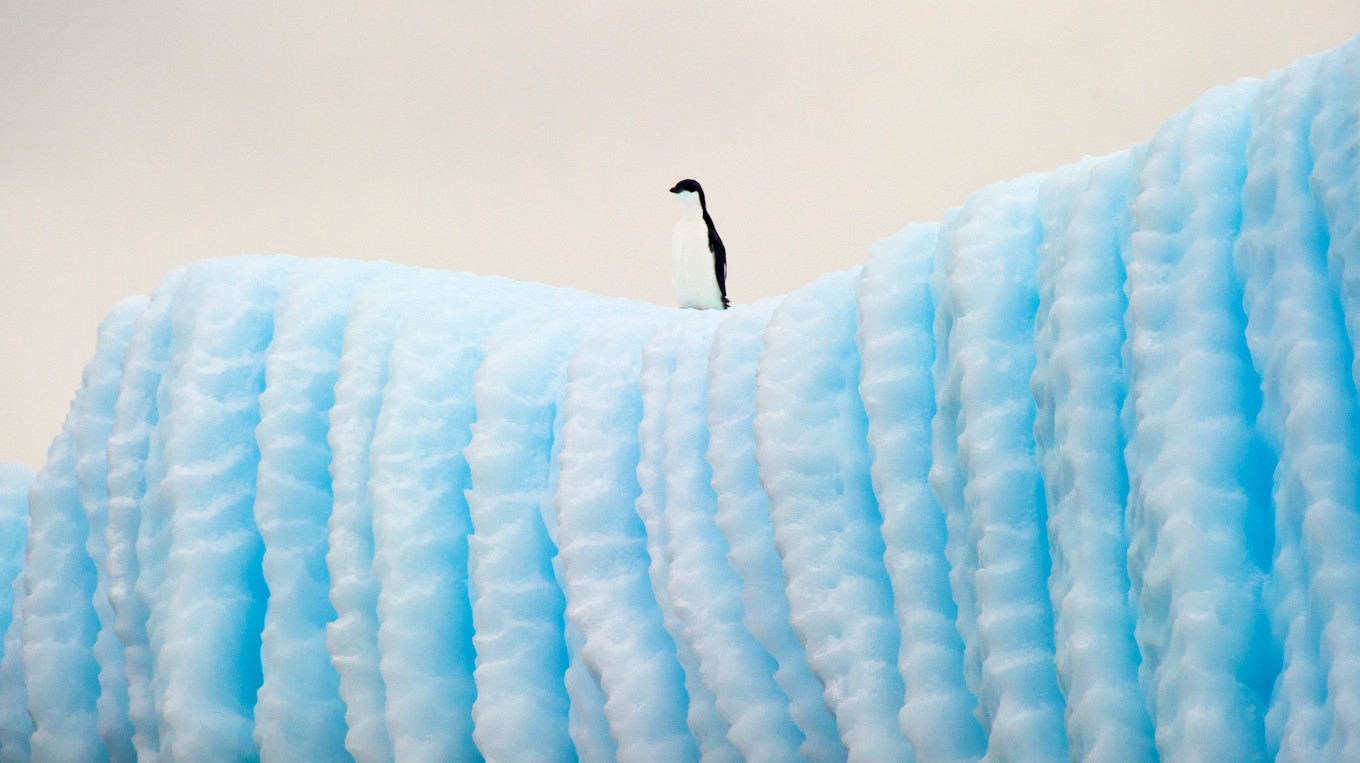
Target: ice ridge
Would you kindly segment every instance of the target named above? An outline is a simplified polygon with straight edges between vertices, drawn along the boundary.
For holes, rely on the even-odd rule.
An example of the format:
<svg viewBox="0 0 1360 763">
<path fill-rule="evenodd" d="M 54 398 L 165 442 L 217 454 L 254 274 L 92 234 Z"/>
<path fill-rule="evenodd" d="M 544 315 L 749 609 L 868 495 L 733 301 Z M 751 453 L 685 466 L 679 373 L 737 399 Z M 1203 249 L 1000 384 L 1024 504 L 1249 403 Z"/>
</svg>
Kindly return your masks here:
<svg viewBox="0 0 1360 763">
<path fill-rule="evenodd" d="M 207 261 L 171 272 L 151 297 L 126 300 L 100 326 L 96 353 L 42 471 L 0 464 L 0 761 L 584 760 L 1360 760 L 1360 43 L 1360 39 L 1271 75 L 1210 91 L 1140 147 L 983 188 L 938 223 L 912 225 L 875 245 L 862 268 L 827 275 L 789 295 L 721 312 L 682 311 L 533 284 L 375 263 L 256 256 Z"/>
</svg>

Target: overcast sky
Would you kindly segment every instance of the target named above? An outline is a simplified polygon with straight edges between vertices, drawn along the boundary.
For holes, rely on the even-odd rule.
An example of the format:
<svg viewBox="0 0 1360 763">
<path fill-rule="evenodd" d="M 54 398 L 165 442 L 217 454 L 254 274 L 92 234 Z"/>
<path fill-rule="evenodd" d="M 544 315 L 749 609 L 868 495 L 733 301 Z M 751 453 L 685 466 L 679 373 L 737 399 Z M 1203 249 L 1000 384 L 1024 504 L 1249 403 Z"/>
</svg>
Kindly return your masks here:
<svg viewBox="0 0 1360 763">
<path fill-rule="evenodd" d="M 729 293 L 737 303 L 791 291 L 823 272 L 861 264 L 871 243 L 914 220 L 934 220 L 985 184 L 1141 143 L 1203 91 L 1338 45 L 1360 30 L 1360 4 L 1354 0 L 936 1 L 873 2 L 584 0 L 572 2 L 272 2 L 0 0 L 0 458 L 40 466 L 92 354 L 97 322 L 123 296 L 149 292 L 169 268 L 203 258 L 262 252 L 375 259 L 533 280 L 671 305 L 667 242 L 680 207 L 666 189 L 684 176 L 701 180 L 729 255 Z"/>
</svg>

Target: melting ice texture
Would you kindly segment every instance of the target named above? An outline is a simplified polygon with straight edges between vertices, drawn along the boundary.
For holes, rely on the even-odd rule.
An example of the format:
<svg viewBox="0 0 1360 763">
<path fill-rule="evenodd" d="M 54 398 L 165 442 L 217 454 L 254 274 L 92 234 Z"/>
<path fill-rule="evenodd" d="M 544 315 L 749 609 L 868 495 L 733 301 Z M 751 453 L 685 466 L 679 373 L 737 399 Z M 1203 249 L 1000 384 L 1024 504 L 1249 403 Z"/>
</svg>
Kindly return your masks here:
<svg viewBox="0 0 1360 763">
<path fill-rule="evenodd" d="M 208 261 L 173 272 L 150 298 L 125 301 L 106 320 L 71 413 L 41 472 L 0 467 L 0 758 L 7 760 L 816 760 L 1360 760 L 1360 365 L 1360 41 L 1270 76 L 1211 91 L 1143 146 L 983 189 L 938 224 L 914 225 L 875 246 L 862 270 L 828 275 L 792 295 L 718 313 L 674 310 L 529 284 L 371 263 L 261 257 Z"/>
</svg>

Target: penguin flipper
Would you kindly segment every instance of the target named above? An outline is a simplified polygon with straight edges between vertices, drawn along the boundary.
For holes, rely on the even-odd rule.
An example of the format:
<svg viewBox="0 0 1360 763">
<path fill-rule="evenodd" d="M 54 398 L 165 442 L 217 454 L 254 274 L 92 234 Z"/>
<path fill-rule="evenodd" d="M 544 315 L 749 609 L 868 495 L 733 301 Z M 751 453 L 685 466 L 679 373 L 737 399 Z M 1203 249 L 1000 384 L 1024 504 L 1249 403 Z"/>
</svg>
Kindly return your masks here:
<svg viewBox="0 0 1360 763">
<path fill-rule="evenodd" d="M 709 247 L 713 256 L 716 280 L 721 296 L 723 309 L 727 309 L 729 305 L 725 284 L 727 273 L 727 265 L 725 247 L 710 221 L 708 228 L 709 232 Z"/>
</svg>

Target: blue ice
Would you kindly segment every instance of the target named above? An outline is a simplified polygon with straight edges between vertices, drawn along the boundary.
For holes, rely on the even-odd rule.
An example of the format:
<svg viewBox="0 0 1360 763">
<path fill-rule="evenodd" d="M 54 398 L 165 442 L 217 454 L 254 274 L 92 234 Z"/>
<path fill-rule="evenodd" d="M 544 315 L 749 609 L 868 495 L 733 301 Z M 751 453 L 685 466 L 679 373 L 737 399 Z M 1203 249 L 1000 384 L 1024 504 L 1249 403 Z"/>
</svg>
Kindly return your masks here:
<svg viewBox="0 0 1360 763">
<path fill-rule="evenodd" d="M 597 761 L 1360 760 L 1360 96 L 1360 39 L 1279 72 L 1210 91 L 1138 147 L 981 189 L 938 223 L 913 224 L 872 247 L 862 268 L 826 275 L 794 293 L 721 312 L 672 309 L 534 284 L 376 263 L 249 256 L 203 262 L 173 271 L 150 297 L 124 300 L 99 327 L 97 350 L 43 469 L 0 464 L 0 761 L 473 760 Z"/>
</svg>

